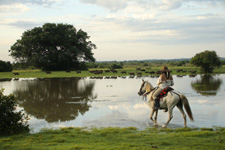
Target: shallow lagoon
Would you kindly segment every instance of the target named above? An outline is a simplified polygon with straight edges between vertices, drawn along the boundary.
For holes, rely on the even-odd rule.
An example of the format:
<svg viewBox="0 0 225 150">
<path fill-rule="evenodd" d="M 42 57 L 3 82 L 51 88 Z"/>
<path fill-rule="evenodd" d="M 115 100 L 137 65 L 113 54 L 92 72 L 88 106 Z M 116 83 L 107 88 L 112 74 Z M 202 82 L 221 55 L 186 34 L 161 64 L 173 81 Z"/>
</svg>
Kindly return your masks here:
<svg viewBox="0 0 225 150">
<path fill-rule="evenodd" d="M 136 77 L 132 78 L 128 77 L 118 77 L 111 79 L 73 78 L 32 79 L 6 80 L 0 80 L 0 87 L 5 89 L 4 94 L 8 94 L 13 93 L 19 101 L 19 105 L 18 109 L 24 109 L 26 113 L 30 116 L 29 125 L 33 132 L 37 132 L 44 128 L 73 127 L 128 127 L 132 126 L 141 129 L 154 126 L 149 119 L 149 115 L 150 111 L 142 98 L 137 93 L 143 80 L 141 79 L 147 80 L 155 86 L 157 79 L 156 77 Z M 194 116 L 195 122 L 191 122 L 189 118 L 187 120 L 188 127 L 202 127 L 225 126 L 225 93 L 225 84 L 224 86 L 225 74 L 211 76 L 205 75 L 198 75 L 194 77 L 185 76 L 181 77 L 174 76 L 175 84 L 173 88 L 187 96 Z M 174 116 L 168 127 L 171 128 L 183 127 L 183 119 L 178 109 L 176 107 L 173 112 Z M 168 114 L 161 111 L 159 111 L 158 122 L 161 125 L 167 121 Z"/>
</svg>

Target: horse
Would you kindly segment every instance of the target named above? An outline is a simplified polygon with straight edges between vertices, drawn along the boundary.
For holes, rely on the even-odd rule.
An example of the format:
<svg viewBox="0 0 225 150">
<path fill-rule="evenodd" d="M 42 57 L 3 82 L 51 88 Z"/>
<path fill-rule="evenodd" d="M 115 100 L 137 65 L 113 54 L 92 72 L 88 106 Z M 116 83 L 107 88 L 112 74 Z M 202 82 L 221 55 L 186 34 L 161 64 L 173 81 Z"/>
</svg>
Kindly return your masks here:
<svg viewBox="0 0 225 150">
<path fill-rule="evenodd" d="M 164 127 L 165 129 L 173 117 L 173 109 L 176 105 L 183 117 L 184 121 L 184 125 L 185 129 L 187 126 L 186 119 L 186 115 L 183 109 L 183 105 L 191 121 L 195 121 L 194 120 L 190 106 L 188 100 L 185 95 L 181 94 L 178 92 L 174 90 L 170 91 L 169 91 L 166 96 L 161 99 L 163 100 L 160 100 L 160 108 L 165 110 L 166 113 L 168 110 L 168 119 L 165 125 L 162 126 Z M 153 87 L 151 83 L 142 79 L 143 83 L 141 85 L 138 95 L 145 97 L 146 95 L 147 100 L 147 104 L 151 109 L 150 116 L 150 120 L 153 121 L 154 125 L 157 126 L 157 118 L 158 110 L 154 110 L 155 102 L 152 97 L 153 93 L 157 89 Z M 154 112 L 155 114 L 154 121 L 153 118 Z"/>
</svg>

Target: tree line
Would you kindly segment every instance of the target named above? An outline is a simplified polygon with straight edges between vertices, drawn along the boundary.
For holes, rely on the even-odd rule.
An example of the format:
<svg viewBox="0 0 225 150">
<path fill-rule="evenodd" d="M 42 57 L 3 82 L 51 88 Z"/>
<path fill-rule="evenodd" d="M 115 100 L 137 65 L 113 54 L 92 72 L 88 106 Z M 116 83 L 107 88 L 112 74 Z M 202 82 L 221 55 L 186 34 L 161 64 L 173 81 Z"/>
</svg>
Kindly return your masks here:
<svg viewBox="0 0 225 150">
<path fill-rule="evenodd" d="M 43 26 L 34 28 L 26 31 L 22 34 L 21 39 L 18 39 L 11 47 L 9 51 L 14 60 L 13 65 L 9 62 L 0 61 L 0 72 L 12 71 L 12 69 L 40 69 L 44 71 L 81 70 L 86 70 L 89 68 L 105 68 L 116 69 L 139 67 L 155 67 L 164 65 L 173 66 L 196 66 L 201 68 L 202 72 L 208 73 L 212 72 L 216 67 L 220 67 L 225 64 L 225 60 L 219 57 L 214 50 L 206 50 L 203 52 L 197 54 L 190 59 L 176 60 L 164 60 L 142 61 L 123 61 L 119 62 L 115 61 L 107 62 L 96 62 L 92 50 L 97 48 L 95 44 L 90 41 L 90 37 L 86 32 L 81 29 L 77 30 L 73 25 L 65 24 L 46 23 Z"/>
</svg>

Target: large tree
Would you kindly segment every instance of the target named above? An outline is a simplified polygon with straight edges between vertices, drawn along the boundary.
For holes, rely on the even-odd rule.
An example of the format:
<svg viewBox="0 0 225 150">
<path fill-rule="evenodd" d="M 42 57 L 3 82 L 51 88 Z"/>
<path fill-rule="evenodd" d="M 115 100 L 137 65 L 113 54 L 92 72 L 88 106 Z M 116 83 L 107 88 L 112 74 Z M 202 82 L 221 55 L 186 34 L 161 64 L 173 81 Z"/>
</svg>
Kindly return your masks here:
<svg viewBox="0 0 225 150">
<path fill-rule="evenodd" d="M 199 53 L 198 53 L 191 59 L 190 63 L 201 68 L 202 72 L 206 73 L 210 73 L 214 71 L 212 70 L 216 68 L 216 67 L 220 67 L 221 66 L 221 62 L 219 57 L 217 55 L 215 51 L 211 51 L 207 50 L 206 51 Z"/>
<path fill-rule="evenodd" d="M 65 24 L 46 23 L 41 27 L 36 27 L 31 30 L 25 31 L 20 39 L 15 42 L 9 51 L 11 55 L 17 62 L 35 66 L 35 67 L 40 68 L 44 70 L 59 70 L 78 69 L 81 61 L 88 61 L 92 62 L 96 60 L 93 56 L 92 49 L 96 49 L 96 45 L 92 43 L 92 42 L 88 40 L 90 38 L 87 33 L 82 30 L 81 29 L 77 31 L 75 27 L 71 25 Z"/>
</svg>

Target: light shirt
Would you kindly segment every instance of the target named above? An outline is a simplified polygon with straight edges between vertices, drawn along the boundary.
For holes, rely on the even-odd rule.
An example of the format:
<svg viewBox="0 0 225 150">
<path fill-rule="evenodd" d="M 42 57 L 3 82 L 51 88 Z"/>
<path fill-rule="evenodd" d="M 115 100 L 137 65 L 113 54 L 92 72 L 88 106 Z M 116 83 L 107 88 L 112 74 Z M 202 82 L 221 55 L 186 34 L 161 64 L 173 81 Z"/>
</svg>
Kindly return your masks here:
<svg viewBox="0 0 225 150">
<path fill-rule="evenodd" d="M 162 81 L 162 79 L 160 76 L 157 82 L 157 85 L 162 89 L 166 88 L 167 87 L 175 85 L 174 84 L 173 80 L 170 80 Z"/>
</svg>

